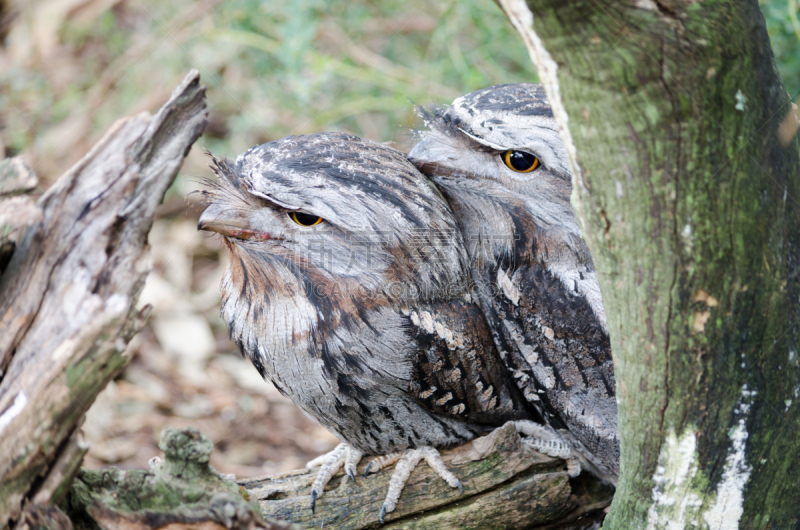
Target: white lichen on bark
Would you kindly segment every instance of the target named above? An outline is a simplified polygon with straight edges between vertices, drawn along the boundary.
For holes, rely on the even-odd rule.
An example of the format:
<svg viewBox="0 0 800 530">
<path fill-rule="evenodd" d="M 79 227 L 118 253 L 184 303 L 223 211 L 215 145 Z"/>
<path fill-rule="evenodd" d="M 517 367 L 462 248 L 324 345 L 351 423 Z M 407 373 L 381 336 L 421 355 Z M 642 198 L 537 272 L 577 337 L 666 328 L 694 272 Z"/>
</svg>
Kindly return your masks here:
<svg viewBox="0 0 800 530">
<path fill-rule="evenodd" d="M 717 495 L 715 503 L 704 513 L 703 517 L 709 528 L 723 530 L 739 529 L 739 522 L 743 514 L 744 488 L 751 474 L 751 467 L 745 463 L 745 448 L 748 435 L 745 426 L 744 419 L 740 419 L 738 424 L 730 436 L 732 443 L 731 451 L 727 456 L 722 480 L 717 486 Z"/>
<path fill-rule="evenodd" d="M 652 503 L 648 509 L 647 530 L 664 529 L 674 530 L 686 528 L 689 524 L 696 527 L 700 519 L 699 511 L 703 504 L 701 497 L 687 489 L 698 471 L 696 444 L 696 436 L 692 429 L 688 429 L 679 436 L 671 429 L 662 445 L 656 470 L 653 476 Z"/>
<path fill-rule="evenodd" d="M 20 414 L 26 405 L 28 401 L 27 397 L 24 392 L 19 392 L 15 398 L 13 404 L 5 411 L 0 416 L 0 432 L 2 432 L 14 418 Z"/>
<path fill-rule="evenodd" d="M 750 391 L 745 384 L 742 388 L 742 400 L 735 412 L 739 417 L 737 425 L 730 434 L 731 446 L 725 462 L 721 481 L 717 485 L 715 501 L 703 515 L 705 521 L 711 529 L 726 530 L 738 529 L 740 521 L 744 511 L 744 489 L 752 471 L 752 467 L 747 464 L 745 457 L 746 442 L 748 435 L 746 428 L 746 417 L 749 412 L 752 399 L 756 394 L 755 390 Z"/>
<path fill-rule="evenodd" d="M 698 478 L 698 454 L 696 448 L 696 435 L 690 427 L 679 436 L 671 429 L 662 445 L 656 470 L 653 476 L 652 502 L 647 511 L 647 530 L 665 529 L 678 530 L 689 527 L 708 528 L 712 530 L 737 530 L 743 514 L 744 490 L 752 470 L 745 460 L 746 441 L 748 437 L 746 421 L 756 391 L 750 391 L 745 384 L 742 388 L 742 400 L 734 411 L 737 423 L 729 435 L 731 445 L 725 461 L 721 479 L 716 486 L 716 495 L 712 496 L 704 491 L 693 491 L 692 486 L 706 482 Z"/>
</svg>

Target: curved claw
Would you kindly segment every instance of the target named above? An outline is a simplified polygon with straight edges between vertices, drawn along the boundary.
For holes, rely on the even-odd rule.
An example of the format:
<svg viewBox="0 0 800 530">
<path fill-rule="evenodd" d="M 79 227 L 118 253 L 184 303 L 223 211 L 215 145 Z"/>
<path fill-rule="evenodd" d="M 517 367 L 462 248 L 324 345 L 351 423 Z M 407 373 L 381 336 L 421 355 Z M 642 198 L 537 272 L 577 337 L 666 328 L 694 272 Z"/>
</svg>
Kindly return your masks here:
<svg viewBox="0 0 800 530">
<path fill-rule="evenodd" d="M 346 469 L 347 475 L 351 478 L 354 483 L 356 482 L 356 476 L 355 469 L 351 467 L 347 467 Z"/>
<path fill-rule="evenodd" d="M 385 524 L 385 523 L 384 519 L 386 514 L 386 505 L 384 504 L 380 510 L 379 519 L 381 523 L 381 524 Z"/>
<path fill-rule="evenodd" d="M 457 487 L 459 490 L 459 495 L 463 495 L 464 488 L 460 480 L 458 480 L 457 483 Z"/>
<path fill-rule="evenodd" d="M 331 479 L 341 468 L 344 463 L 347 473 L 352 476 L 356 467 L 363 454 L 345 443 L 341 443 L 332 451 L 324 455 L 313 460 L 306 467 L 321 466 L 311 487 L 311 508 L 313 514 L 316 500 L 323 494 L 325 487 Z"/>
<path fill-rule="evenodd" d="M 373 465 L 374 461 L 370 461 L 366 467 L 364 471 L 363 476 L 366 477 Z"/>
</svg>

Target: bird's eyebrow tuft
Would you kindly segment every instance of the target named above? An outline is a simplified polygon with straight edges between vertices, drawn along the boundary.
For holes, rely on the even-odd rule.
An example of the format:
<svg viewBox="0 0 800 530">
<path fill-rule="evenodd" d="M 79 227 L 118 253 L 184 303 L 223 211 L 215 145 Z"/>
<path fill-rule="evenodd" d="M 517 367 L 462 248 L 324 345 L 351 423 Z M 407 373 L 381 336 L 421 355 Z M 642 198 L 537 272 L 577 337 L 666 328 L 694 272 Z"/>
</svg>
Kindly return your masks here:
<svg viewBox="0 0 800 530">
<path fill-rule="evenodd" d="M 489 141 L 474 135 L 462 128 L 458 128 L 460 132 L 468 137 L 474 142 L 484 147 L 483 151 L 488 149 L 491 152 L 502 152 L 508 149 L 504 147 L 493 143 Z"/>
<path fill-rule="evenodd" d="M 454 139 L 462 143 L 471 151 L 486 152 L 494 154 L 505 151 L 505 148 L 498 148 L 498 146 L 489 144 L 480 140 L 473 134 L 469 125 L 456 116 L 453 116 L 451 107 L 445 107 L 436 104 L 432 104 L 425 107 L 421 106 L 416 107 L 417 112 L 431 131 L 435 132 Z"/>
</svg>

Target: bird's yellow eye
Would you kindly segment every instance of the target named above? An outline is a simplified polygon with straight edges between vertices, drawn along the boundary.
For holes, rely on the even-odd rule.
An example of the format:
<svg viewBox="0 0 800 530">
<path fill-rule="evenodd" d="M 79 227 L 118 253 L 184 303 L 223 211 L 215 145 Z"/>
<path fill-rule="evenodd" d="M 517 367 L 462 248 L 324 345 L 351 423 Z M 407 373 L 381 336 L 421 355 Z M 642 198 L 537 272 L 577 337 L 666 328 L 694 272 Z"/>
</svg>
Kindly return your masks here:
<svg viewBox="0 0 800 530">
<path fill-rule="evenodd" d="M 320 224 L 323 220 L 321 217 L 301 212 L 289 212 L 289 217 L 296 223 L 302 226 L 308 227 L 313 226 Z"/>
<path fill-rule="evenodd" d="M 531 172 L 541 166 L 541 163 L 538 157 L 527 152 L 516 150 L 507 150 L 502 156 L 505 165 L 516 172 L 525 173 Z"/>
</svg>

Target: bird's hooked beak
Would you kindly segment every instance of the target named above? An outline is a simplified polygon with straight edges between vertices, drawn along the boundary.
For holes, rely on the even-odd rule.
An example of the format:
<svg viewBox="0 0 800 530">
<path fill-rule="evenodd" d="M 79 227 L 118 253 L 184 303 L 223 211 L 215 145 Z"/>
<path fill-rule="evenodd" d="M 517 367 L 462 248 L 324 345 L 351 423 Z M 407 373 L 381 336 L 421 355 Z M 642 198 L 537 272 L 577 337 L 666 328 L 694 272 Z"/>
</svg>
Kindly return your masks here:
<svg viewBox="0 0 800 530">
<path fill-rule="evenodd" d="M 409 157 L 409 160 L 420 172 L 429 177 L 444 176 L 452 176 L 460 173 L 447 166 L 436 162 L 428 162 L 424 160 Z"/>
<path fill-rule="evenodd" d="M 219 233 L 224 236 L 245 240 L 254 239 L 269 239 L 269 235 L 261 232 L 256 231 L 248 227 L 248 221 L 234 210 L 224 208 L 218 203 L 211 203 L 203 212 L 199 218 L 197 228 L 201 230 Z"/>
<path fill-rule="evenodd" d="M 446 176 L 456 176 L 469 177 L 462 171 L 458 171 L 448 166 L 444 161 L 437 161 L 440 155 L 431 148 L 432 144 L 431 140 L 426 138 L 419 142 L 411 151 L 408 155 L 408 159 L 420 172 L 429 177 Z"/>
</svg>

